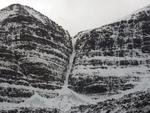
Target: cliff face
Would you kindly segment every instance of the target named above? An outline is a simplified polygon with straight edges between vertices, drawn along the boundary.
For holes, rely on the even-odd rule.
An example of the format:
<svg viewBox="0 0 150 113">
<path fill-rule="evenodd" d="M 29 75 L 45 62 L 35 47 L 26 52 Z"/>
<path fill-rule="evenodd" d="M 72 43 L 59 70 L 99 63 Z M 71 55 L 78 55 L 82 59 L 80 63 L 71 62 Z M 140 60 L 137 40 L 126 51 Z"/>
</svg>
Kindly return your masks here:
<svg viewBox="0 0 150 113">
<path fill-rule="evenodd" d="M 28 113 L 38 113 L 36 112 L 45 113 L 57 113 L 69 112 L 73 113 L 92 112 L 96 113 L 103 112 L 111 113 L 109 112 L 136 112 L 142 113 L 149 112 L 150 101 L 148 88 L 150 88 L 150 41 L 150 6 L 142 9 L 117 22 L 94 29 L 81 32 L 77 34 L 74 38 L 76 42 L 73 47 L 69 34 L 63 28 L 40 13 L 29 7 L 17 4 L 14 4 L 4 9 L 0 10 L 0 112 L 19 113 L 19 112 Z M 85 95 L 77 94 L 79 93 L 84 93 Z"/>
<path fill-rule="evenodd" d="M 74 61 L 72 72 L 70 78 L 70 84 L 72 89 L 81 93 L 100 93 L 113 92 L 117 92 L 117 90 L 125 90 L 133 88 L 134 84 L 131 83 L 139 80 L 139 75 L 142 76 L 147 73 L 150 65 L 150 31 L 150 8 L 149 6 L 142 9 L 127 17 L 122 19 L 117 22 L 94 29 L 81 32 L 77 34 L 74 38 L 77 40 L 75 46 L 76 55 Z"/>
<path fill-rule="evenodd" d="M 13 102 L 17 103 L 22 101 L 27 98 L 32 96 L 35 91 L 42 95 L 49 97 L 52 95 L 47 91 L 47 94 L 43 92 L 47 89 L 51 90 L 60 88 L 64 83 L 67 67 L 69 60 L 70 55 L 72 51 L 72 45 L 70 35 L 63 28 L 40 13 L 29 7 L 20 5 L 18 4 L 14 4 L 0 11 L 0 102 Z"/>
</svg>

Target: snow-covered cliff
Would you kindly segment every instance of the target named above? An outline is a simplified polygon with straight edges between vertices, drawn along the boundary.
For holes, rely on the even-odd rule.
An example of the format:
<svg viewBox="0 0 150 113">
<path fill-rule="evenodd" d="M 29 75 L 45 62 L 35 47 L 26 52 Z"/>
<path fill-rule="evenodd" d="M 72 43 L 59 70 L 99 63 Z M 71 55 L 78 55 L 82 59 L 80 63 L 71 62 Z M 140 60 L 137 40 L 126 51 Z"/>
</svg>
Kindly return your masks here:
<svg viewBox="0 0 150 113">
<path fill-rule="evenodd" d="M 72 85 L 69 87 L 78 92 L 83 93 L 118 93 L 119 90 L 126 90 L 131 89 L 135 87 L 134 83 L 139 81 L 139 76 L 141 76 L 149 74 L 150 60 L 150 7 L 148 6 L 141 9 L 130 15 L 125 18 L 119 20 L 119 21 L 97 28 L 80 32 L 73 38 L 76 40 L 75 46 L 75 50 L 76 54 L 73 64 L 72 71 L 69 84 Z"/>
<path fill-rule="evenodd" d="M 72 52 L 72 44 L 70 36 L 63 28 L 40 13 L 29 7 L 18 4 L 14 4 L 5 8 L 0 11 L 0 102 L 11 102 L 17 103 L 21 102 L 30 97 L 36 92 L 44 96 L 48 97 L 52 97 L 56 96 L 54 91 L 50 91 L 56 89 L 60 89 L 64 83 L 66 77 L 65 77 L 70 55 Z"/>
<path fill-rule="evenodd" d="M 39 12 L 29 7 L 18 4 L 14 4 L 0 10 L 0 112 L 5 113 L 82 113 L 146 113 L 150 112 L 150 100 L 149 95 L 150 81 L 150 6 L 144 8 L 114 23 L 97 28 L 80 32 L 71 40 L 69 33 L 50 19 Z"/>
</svg>

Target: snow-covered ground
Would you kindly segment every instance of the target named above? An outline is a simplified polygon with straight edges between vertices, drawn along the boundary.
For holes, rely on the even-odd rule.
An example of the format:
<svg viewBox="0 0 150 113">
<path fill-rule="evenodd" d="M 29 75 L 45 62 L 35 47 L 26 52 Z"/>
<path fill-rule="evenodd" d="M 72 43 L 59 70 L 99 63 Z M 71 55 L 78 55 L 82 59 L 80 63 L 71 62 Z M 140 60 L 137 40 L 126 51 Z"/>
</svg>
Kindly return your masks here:
<svg viewBox="0 0 150 113">
<path fill-rule="evenodd" d="M 54 98 L 49 101 L 49 105 L 53 108 L 57 108 L 62 110 L 63 111 L 68 111 L 71 107 L 76 106 L 83 105 L 94 104 L 94 101 L 86 96 L 84 96 L 75 92 L 72 90 L 66 87 L 65 87 L 63 88 L 59 91 L 59 95 L 60 94 L 58 97 Z"/>
</svg>

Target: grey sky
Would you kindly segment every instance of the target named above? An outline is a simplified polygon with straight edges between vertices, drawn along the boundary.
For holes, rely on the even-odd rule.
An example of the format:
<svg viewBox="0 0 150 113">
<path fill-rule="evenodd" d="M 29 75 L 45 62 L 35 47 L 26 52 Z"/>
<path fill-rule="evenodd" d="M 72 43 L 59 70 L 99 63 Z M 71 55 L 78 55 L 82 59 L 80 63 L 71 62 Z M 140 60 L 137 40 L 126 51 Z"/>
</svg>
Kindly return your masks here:
<svg viewBox="0 0 150 113">
<path fill-rule="evenodd" d="M 0 0 L 0 9 L 1 9 L 9 5 L 14 3 L 18 3 L 32 7 L 47 16 L 54 21 L 70 32 L 71 35 L 73 35 L 77 34 L 77 32 L 84 30 L 102 26 L 103 25 L 110 23 L 127 15 L 138 9 L 150 4 L 150 0 Z"/>
</svg>

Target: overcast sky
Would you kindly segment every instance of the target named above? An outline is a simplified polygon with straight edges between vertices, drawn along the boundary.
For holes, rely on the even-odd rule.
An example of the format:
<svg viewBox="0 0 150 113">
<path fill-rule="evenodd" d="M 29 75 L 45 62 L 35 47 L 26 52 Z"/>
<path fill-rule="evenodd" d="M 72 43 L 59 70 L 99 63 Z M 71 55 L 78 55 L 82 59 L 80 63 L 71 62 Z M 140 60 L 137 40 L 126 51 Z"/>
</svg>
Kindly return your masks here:
<svg viewBox="0 0 150 113">
<path fill-rule="evenodd" d="M 32 7 L 47 16 L 51 19 L 53 20 L 64 28 L 69 31 L 71 35 L 75 35 L 78 32 L 84 30 L 102 26 L 103 25 L 110 23 L 127 15 L 130 14 L 136 10 L 150 4 L 150 0 L 0 0 L 0 9 L 5 7 L 9 5 L 14 3 L 18 3 Z"/>
</svg>

